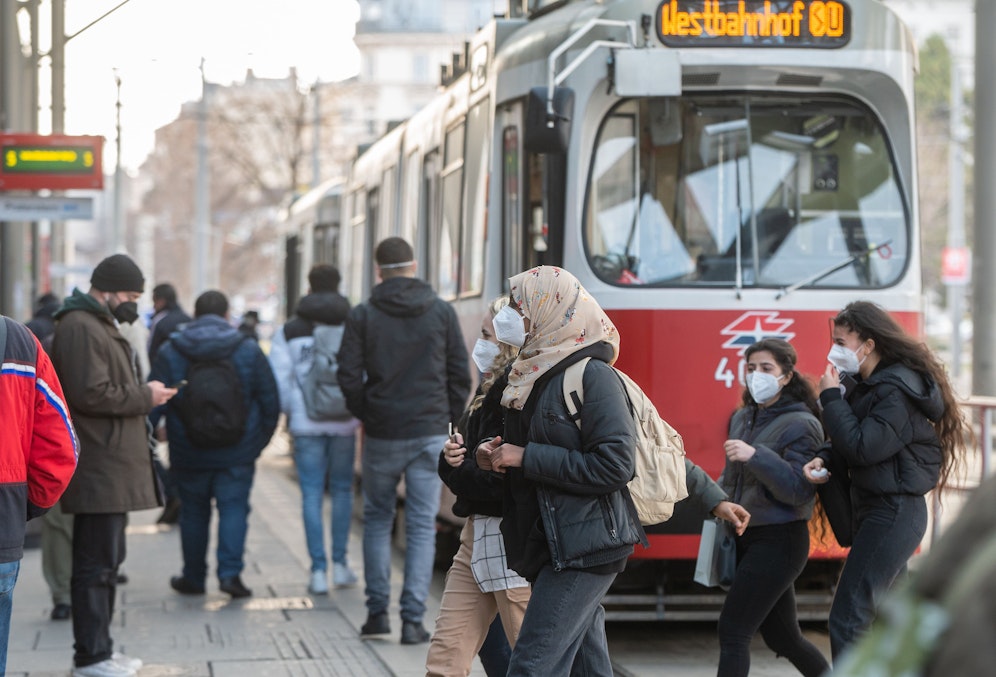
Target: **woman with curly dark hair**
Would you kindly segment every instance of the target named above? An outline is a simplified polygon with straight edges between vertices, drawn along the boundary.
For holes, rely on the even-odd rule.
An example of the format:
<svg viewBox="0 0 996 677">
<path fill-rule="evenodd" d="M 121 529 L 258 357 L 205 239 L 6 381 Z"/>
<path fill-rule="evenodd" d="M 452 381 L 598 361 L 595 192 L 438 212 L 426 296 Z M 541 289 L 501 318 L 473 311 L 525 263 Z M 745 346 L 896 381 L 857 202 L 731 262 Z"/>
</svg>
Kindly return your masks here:
<svg viewBox="0 0 996 677">
<path fill-rule="evenodd" d="M 786 657 L 804 676 L 819 677 L 830 668 L 821 651 L 802 635 L 798 620 L 794 584 L 807 562 L 810 546 L 809 521 L 813 513 L 816 489 L 803 475 L 803 467 L 814 458 L 824 439 L 812 386 L 796 369 L 797 357 L 795 349 L 783 339 L 765 338 L 745 350 L 746 374 L 743 406 L 734 413 L 729 426 L 729 438 L 724 444 L 727 460 L 719 482 L 724 491 L 751 513 L 751 521 L 743 534 L 737 537 L 737 569 L 719 618 L 720 659 L 717 673 L 719 677 L 746 677 L 750 669 L 750 643 L 759 630 L 767 646 L 778 655 Z"/>
<path fill-rule="evenodd" d="M 924 344 L 909 335 L 882 307 L 867 301 L 850 302 L 833 320 L 833 345 L 828 356 L 829 364 L 819 383 L 823 422 L 832 444 L 805 467 L 807 479 L 817 484 L 829 481 L 823 467 L 850 486 L 852 546 L 837 586 L 829 618 L 831 649 L 834 659 L 872 624 L 880 598 L 905 571 L 909 557 L 916 551 L 927 528 L 926 492 L 943 488 L 953 471 L 963 462 L 972 433 L 942 364 Z M 841 389 L 841 378 L 846 375 L 847 386 Z"/>
</svg>

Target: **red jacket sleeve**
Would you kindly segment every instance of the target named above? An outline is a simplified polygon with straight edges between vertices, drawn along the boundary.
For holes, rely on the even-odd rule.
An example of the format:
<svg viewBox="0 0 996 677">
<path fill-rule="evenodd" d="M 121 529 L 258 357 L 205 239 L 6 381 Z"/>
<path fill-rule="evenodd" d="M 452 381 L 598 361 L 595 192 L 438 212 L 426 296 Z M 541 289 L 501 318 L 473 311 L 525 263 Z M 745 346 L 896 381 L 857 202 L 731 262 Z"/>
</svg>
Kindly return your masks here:
<svg viewBox="0 0 996 677">
<path fill-rule="evenodd" d="M 59 499 L 71 480 L 78 461 L 79 444 L 59 380 L 48 356 L 39 345 L 37 351 L 33 422 L 30 441 L 25 445 L 28 489 L 29 515 L 33 512 L 32 507 L 47 509 L 54 505 Z"/>
</svg>

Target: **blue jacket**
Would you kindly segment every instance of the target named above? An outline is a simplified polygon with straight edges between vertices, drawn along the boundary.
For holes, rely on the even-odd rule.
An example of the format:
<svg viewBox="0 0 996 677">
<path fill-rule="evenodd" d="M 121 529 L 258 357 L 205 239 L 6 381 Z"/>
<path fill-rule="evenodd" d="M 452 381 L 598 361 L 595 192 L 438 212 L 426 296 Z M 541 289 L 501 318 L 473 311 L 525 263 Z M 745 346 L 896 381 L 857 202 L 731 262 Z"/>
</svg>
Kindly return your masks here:
<svg viewBox="0 0 996 677">
<path fill-rule="evenodd" d="M 191 445 L 182 422 L 169 403 L 153 410 L 153 425 L 165 413 L 170 452 L 170 462 L 178 469 L 217 469 L 253 462 L 269 442 L 276 428 L 280 411 L 278 389 L 267 358 L 256 342 L 243 336 L 222 317 L 215 315 L 204 315 L 187 324 L 183 330 L 175 333 L 160 347 L 148 380 L 158 380 L 169 385 L 185 379 L 191 359 L 220 359 L 230 355 L 242 384 L 248 414 L 245 433 L 240 441 L 231 447 L 207 450 L 197 449 Z"/>
</svg>

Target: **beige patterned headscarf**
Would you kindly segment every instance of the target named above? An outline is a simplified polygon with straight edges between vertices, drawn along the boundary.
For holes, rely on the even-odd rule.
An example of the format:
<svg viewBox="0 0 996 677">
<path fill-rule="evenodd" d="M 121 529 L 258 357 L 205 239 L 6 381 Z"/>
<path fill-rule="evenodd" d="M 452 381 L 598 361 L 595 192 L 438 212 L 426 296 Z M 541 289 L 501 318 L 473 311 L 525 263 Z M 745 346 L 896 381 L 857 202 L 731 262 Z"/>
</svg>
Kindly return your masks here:
<svg viewBox="0 0 996 677">
<path fill-rule="evenodd" d="M 572 274 L 563 269 L 551 266 L 539 266 L 509 278 L 512 301 L 530 322 L 529 334 L 509 373 L 508 384 L 503 392 L 502 406 L 518 409 L 523 408 L 537 379 L 569 355 L 601 341 L 613 346 L 613 363 L 619 354 L 619 335 L 614 325 L 595 300 Z"/>
</svg>

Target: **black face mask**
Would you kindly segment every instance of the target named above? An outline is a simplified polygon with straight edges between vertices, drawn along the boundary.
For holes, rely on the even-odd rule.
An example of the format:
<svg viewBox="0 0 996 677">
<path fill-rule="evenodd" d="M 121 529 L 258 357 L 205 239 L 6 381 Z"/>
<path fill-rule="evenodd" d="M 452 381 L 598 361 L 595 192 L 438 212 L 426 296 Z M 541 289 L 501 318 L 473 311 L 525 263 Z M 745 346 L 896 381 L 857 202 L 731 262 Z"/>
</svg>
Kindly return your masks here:
<svg viewBox="0 0 996 677">
<path fill-rule="evenodd" d="M 138 307 L 136 302 L 129 302 L 118 303 L 112 311 L 112 315 L 121 323 L 126 324 L 131 324 L 139 318 Z"/>
</svg>

